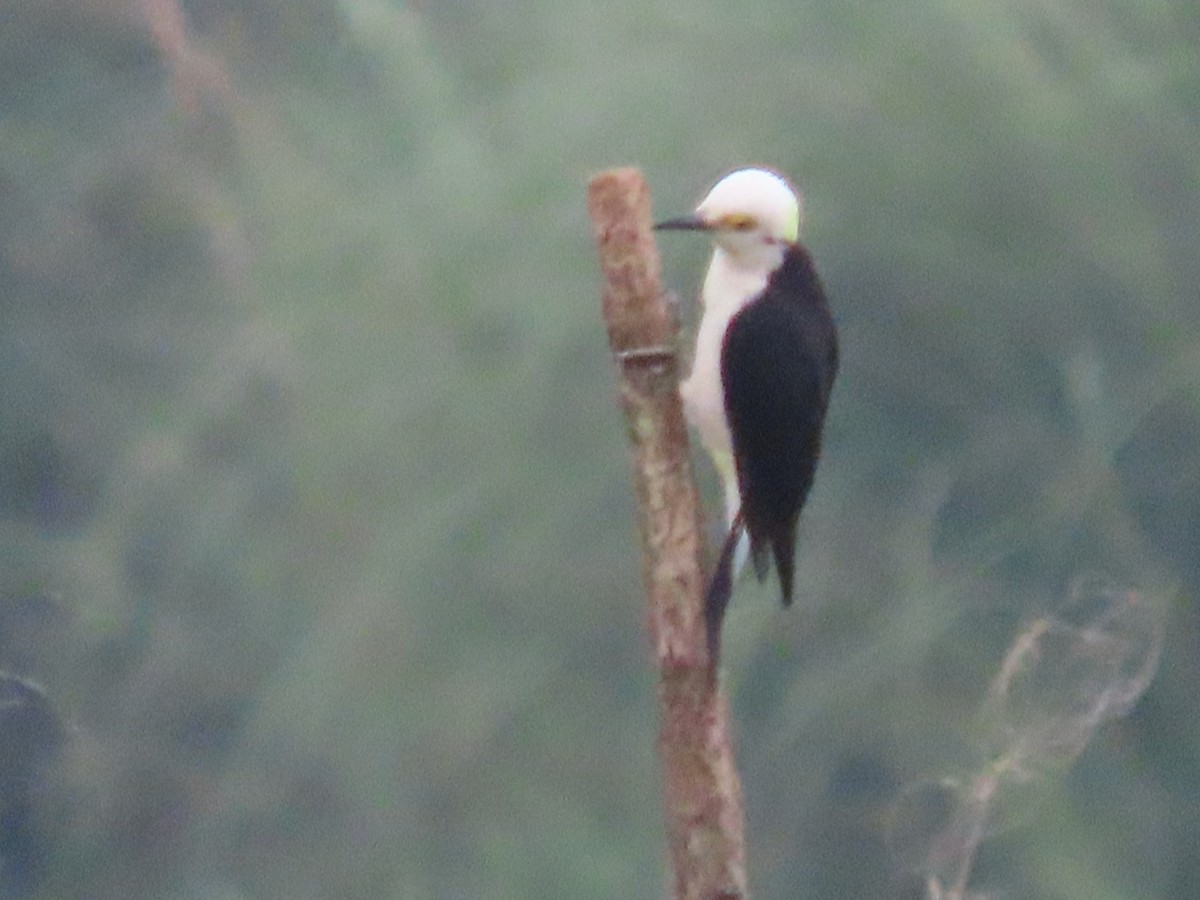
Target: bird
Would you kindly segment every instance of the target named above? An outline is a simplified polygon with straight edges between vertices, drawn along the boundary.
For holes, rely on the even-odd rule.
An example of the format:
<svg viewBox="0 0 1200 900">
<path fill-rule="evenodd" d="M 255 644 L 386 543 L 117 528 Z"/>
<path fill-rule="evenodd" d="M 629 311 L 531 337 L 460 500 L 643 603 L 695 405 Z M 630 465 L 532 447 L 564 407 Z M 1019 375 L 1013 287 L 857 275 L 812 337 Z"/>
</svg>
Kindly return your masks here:
<svg viewBox="0 0 1200 900">
<path fill-rule="evenodd" d="M 723 484 L 727 533 L 705 599 L 705 623 L 711 655 L 716 659 L 722 621 L 733 590 L 733 579 L 748 554 L 759 582 L 766 580 L 773 557 L 784 607 L 792 604 L 797 523 L 811 487 L 820 453 L 823 427 L 838 366 L 838 332 L 811 254 L 800 241 L 803 206 L 801 196 L 782 175 L 764 168 L 743 168 L 731 172 L 717 181 L 692 214 L 656 223 L 656 231 L 699 231 L 709 234 L 714 248 L 700 294 L 701 312 L 690 373 L 679 386 L 686 419 L 698 434 Z"/>
</svg>

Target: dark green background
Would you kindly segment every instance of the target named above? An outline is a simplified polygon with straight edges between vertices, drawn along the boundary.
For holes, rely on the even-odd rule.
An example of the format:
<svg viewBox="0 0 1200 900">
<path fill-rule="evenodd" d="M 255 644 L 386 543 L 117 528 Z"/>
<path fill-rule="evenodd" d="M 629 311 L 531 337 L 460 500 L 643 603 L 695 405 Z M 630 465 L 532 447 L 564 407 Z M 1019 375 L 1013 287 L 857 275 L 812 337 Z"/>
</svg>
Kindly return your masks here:
<svg viewBox="0 0 1200 900">
<path fill-rule="evenodd" d="M 628 460 L 600 313 L 584 185 L 596 169 L 635 163 L 648 175 L 660 216 L 685 213 L 725 169 L 760 162 L 787 172 L 806 194 L 805 232 L 840 323 L 843 353 L 821 470 L 801 528 L 797 609 L 779 612 L 771 586 L 740 589 L 727 624 L 726 670 L 746 791 L 751 882 L 759 898 L 920 897 L 920 882 L 885 846 L 895 800 L 930 779 L 969 778 L 987 763 L 976 715 L 1008 644 L 1087 571 L 1137 589 L 1167 623 L 1159 675 L 1131 716 L 1102 725 L 1081 757 L 1005 794 L 973 879 L 996 896 L 1093 900 L 1200 897 L 1200 621 L 1194 600 L 1200 585 L 1200 8 L 1193 0 L 988 2 L 388 3 L 383 0 L 0 1 L 0 669 L 42 686 L 9 681 L 0 701 L 0 896 L 46 898 L 657 898 L 665 891 L 653 676 L 644 634 Z M 708 247 L 683 237 L 664 246 L 666 276 L 689 322 Z M 183 12 L 187 39 L 171 44 L 172 12 Z"/>
</svg>

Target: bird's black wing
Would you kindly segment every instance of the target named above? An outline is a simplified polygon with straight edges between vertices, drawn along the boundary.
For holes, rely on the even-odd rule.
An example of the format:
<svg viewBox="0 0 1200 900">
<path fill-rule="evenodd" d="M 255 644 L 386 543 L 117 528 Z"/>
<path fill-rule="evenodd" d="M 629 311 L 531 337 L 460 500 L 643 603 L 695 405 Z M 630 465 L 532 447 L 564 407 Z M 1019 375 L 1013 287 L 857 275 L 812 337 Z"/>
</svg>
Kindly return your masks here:
<svg viewBox="0 0 1200 900">
<path fill-rule="evenodd" d="M 791 246 L 763 292 L 734 315 L 724 338 L 721 357 L 721 374 L 726 411 L 731 433 L 741 500 L 741 515 L 750 538 L 751 550 L 761 580 L 768 552 L 775 558 L 784 606 L 791 603 L 796 529 L 800 512 L 810 489 L 820 449 L 821 431 L 837 366 L 837 335 L 825 296 L 808 253 L 798 245 Z"/>
</svg>

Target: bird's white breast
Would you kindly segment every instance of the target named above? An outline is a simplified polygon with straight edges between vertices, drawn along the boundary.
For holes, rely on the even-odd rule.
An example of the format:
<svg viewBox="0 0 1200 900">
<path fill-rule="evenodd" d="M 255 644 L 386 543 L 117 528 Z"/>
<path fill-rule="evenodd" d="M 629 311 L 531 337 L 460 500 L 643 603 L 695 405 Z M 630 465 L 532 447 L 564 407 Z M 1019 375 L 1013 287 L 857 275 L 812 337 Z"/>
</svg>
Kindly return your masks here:
<svg viewBox="0 0 1200 900">
<path fill-rule="evenodd" d="M 732 516 L 737 510 L 737 487 L 733 464 L 731 436 L 726 418 L 720 368 L 721 351 L 725 333 L 733 316 L 747 303 L 763 291 L 769 274 L 758 268 L 748 268 L 737 266 L 723 249 L 717 248 L 706 276 L 701 295 L 703 311 L 698 329 L 691 372 L 680 388 L 686 417 L 699 434 L 724 483 L 728 516 Z"/>
</svg>

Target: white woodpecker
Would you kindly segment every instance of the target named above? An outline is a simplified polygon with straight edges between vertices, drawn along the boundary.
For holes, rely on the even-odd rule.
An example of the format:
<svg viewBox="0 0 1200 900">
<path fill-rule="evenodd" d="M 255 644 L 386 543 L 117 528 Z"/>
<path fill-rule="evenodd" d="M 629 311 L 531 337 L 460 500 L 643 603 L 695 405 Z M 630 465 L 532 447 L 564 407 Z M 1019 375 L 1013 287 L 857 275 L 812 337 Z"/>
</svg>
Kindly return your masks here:
<svg viewBox="0 0 1200 900">
<path fill-rule="evenodd" d="M 785 607 L 792 601 L 797 520 L 809 492 L 820 451 L 822 428 L 838 364 L 837 331 L 811 257 L 798 240 L 803 208 L 798 194 L 779 174 L 753 167 L 732 172 L 717 182 L 692 215 L 658 223 L 657 230 L 701 230 L 713 237 L 714 250 L 701 293 L 702 312 L 690 376 L 680 386 L 686 417 L 697 432 L 723 482 L 728 532 L 705 602 L 709 644 L 716 654 L 722 618 L 731 594 L 743 530 L 748 535 L 750 556 L 759 580 L 765 580 L 773 556 Z"/>
</svg>

